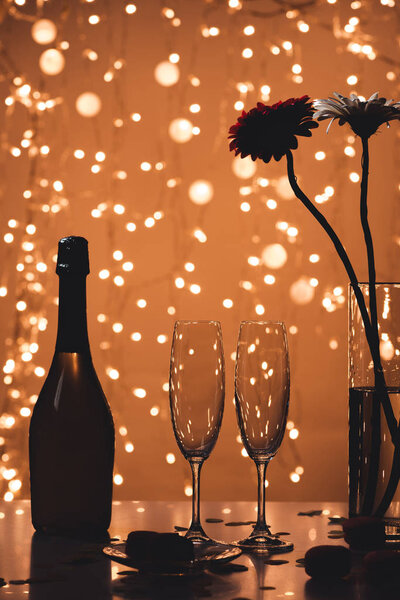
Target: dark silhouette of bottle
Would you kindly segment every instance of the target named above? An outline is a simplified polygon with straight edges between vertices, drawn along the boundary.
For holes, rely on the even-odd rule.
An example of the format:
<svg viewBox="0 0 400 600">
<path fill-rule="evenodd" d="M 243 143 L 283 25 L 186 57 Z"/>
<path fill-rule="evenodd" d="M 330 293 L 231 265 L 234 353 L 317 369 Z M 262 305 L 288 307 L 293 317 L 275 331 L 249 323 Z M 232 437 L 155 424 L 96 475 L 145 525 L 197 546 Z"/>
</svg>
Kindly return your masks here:
<svg viewBox="0 0 400 600">
<path fill-rule="evenodd" d="M 72 236 L 60 239 L 56 272 L 59 276 L 59 299 L 58 330 L 55 352 L 50 369 L 33 411 L 29 434 L 29 446 L 32 524 L 37 531 L 60 535 L 88 536 L 104 534 L 110 526 L 112 491 L 115 433 L 111 412 L 92 363 L 87 330 L 86 309 L 86 277 L 89 272 L 88 245 L 86 239 Z"/>
</svg>

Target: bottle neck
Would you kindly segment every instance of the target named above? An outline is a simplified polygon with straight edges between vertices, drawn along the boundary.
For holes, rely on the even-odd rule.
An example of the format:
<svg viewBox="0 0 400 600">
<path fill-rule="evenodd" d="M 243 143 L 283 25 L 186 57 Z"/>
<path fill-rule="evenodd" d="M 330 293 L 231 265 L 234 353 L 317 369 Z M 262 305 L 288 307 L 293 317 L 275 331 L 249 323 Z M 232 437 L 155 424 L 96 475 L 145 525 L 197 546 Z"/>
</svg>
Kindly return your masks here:
<svg viewBox="0 0 400 600">
<path fill-rule="evenodd" d="M 87 328 L 86 303 L 86 274 L 76 274 L 66 273 L 59 276 L 59 298 L 58 321 L 58 328 L 56 346 L 56 352 L 79 353 L 91 354 L 90 351 Z"/>
</svg>

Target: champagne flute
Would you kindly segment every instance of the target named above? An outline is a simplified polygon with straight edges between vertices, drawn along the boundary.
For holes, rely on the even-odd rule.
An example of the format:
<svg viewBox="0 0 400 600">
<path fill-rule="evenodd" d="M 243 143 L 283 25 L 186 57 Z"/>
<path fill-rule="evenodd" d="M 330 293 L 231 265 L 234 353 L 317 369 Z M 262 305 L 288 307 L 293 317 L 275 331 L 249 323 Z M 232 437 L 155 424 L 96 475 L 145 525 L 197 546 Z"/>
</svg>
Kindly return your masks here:
<svg viewBox="0 0 400 600">
<path fill-rule="evenodd" d="M 282 553 L 293 550 L 293 544 L 273 536 L 267 526 L 265 519 L 265 479 L 266 467 L 277 451 L 282 441 L 286 425 L 289 397 L 289 363 L 286 331 L 284 323 L 269 321 L 243 321 L 240 326 L 235 367 L 235 402 L 238 422 L 243 444 L 248 454 L 256 464 L 258 475 L 258 506 L 257 521 L 251 534 L 246 538 L 234 543 L 240 547 L 258 553 Z"/>
<path fill-rule="evenodd" d="M 225 375 L 221 324 L 216 321 L 180 321 L 175 322 L 171 352 L 169 389 L 171 416 L 175 437 L 180 450 L 191 466 L 193 486 L 192 505 L 192 519 L 191 524 L 185 536 L 197 545 L 209 545 L 216 544 L 203 530 L 200 520 L 200 473 L 203 462 L 208 458 L 217 440 L 223 415 L 225 384 Z"/>
</svg>

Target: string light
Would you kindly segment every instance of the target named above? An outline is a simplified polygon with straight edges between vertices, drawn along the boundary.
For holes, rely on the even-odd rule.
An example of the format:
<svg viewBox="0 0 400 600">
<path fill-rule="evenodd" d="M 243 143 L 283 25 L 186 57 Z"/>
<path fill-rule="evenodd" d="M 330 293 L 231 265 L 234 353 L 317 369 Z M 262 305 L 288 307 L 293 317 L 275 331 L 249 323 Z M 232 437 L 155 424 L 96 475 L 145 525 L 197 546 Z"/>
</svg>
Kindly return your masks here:
<svg viewBox="0 0 400 600">
<path fill-rule="evenodd" d="M 139 86 L 133 97 L 121 93 L 125 68 L 131 66 L 124 51 L 117 47 L 105 65 L 103 46 L 91 48 L 88 41 L 90 30 L 113 17 L 89 11 L 82 26 L 82 47 L 76 55 L 90 72 L 90 89 L 77 88 L 74 119 L 94 129 L 94 143 L 78 132 L 73 147 L 66 141 L 65 160 L 59 162 L 59 149 L 49 124 L 61 117 L 60 107 L 68 104 L 64 77 L 56 77 L 68 69 L 74 39 L 62 40 L 63 19 L 32 19 L 30 45 L 38 51 L 43 83 L 38 90 L 28 73 L 10 72 L 12 61 L 3 68 L 9 87 L 4 97 L 5 120 L 10 124 L 17 107 L 29 115 L 29 128 L 14 139 L 6 126 L 3 144 L 6 160 L 39 164 L 31 179 L 23 182 L 18 196 L 25 202 L 27 216 L 10 219 L 1 235 L 11 268 L 1 273 L 0 301 L 12 303 L 21 336 L 5 349 L 7 353 L 2 368 L 9 408 L 1 417 L 4 431 L 14 431 L 29 415 L 38 396 L 24 392 L 24 385 L 33 372 L 35 383 L 47 373 L 39 363 L 41 336 L 47 329 L 48 294 L 44 294 L 54 269 L 54 259 L 42 246 L 44 228 L 65 221 L 71 202 L 93 217 L 92 227 L 102 227 L 122 243 L 101 249 L 95 275 L 103 295 L 110 294 L 110 304 L 98 309 L 97 322 L 103 338 L 99 344 L 109 385 L 116 389 L 127 378 L 121 366 L 108 364 L 109 357 L 125 337 L 136 352 L 151 343 L 160 345 L 158 352 L 165 352 L 169 341 L 166 327 L 147 335 L 145 320 L 133 333 L 120 306 L 129 306 L 135 314 L 153 305 L 152 289 L 161 282 L 170 284 L 170 296 L 163 306 L 164 316 L 171 319 L 183 310 L 185 298 L 196 303 L 211 292 L 203 273 L 202 252 L 215 242 L 213 229 L 208 237 L 208 217 L 221 193 L 215 184 L 212 170 L 204 171 L 194 161 L 189 180 L 179 163 L 184 143 L 189 152 L 196 152 L 196 137 L 208 131 L 206 118 L 210 115 L 206 96 L 197 95 L 209 82 L 189 59 L 177 37 L 171 37 L 168 52 L 157 59 L 151 67 L 161 104 L 167 107 L 156 149 L 146 145 L 126 161 L 118 146 L 125 133 L 137 141 L 147 134 L 146 128 L 153 118 L 146 105 L 140 103 Z M 239 179 L 231 206 L 250 233 L 250 248 L 241 254 L 243 273 L 240 280 L 218 299 L 219 310 L 241 311 L 246 300 L 254 317 L 268 314 L 270 307 L 267 292 L 273 294 L 279 275 L 294 252 L 301 254 L 304 234 L 287 202 L 294 197 L 285 175 L 269 180 L 257 174 L 258 165 L 249 157 L 232 160 L 233 175 Z M 241 44 L 235 50 L 235 68 L 229 76 L 228 110 L 245 111 L 255 99 L 267 103 L 277 90 L 272 68 L 267 80 L 256 80 L 251 70 L 260 58 L 259 27 L 241 0 L 227 0 L 218 6 L 227 19 L 199 26 L 199 44 L 217 45 L 219 35 L 228 41 L 230 19 L 243 10 L 243 20 L 232 22 Z M 292 26 L 281 31 L 266 48 L 291 82 L 301 84 L 308 67 L 301 47 L 318 26 L 318 18 L 291 8 L 281 18 Z M 143 272 L 138 246 L 145 247 L 141 236 L 157 236 L 156 230 L 181 219 L 185 200 L 191 211 L 177 245 L 177 260 L 167 275 L 150 277 L 141 288 Z M 315 245 L 304 254 L 304 273 L 291 279 L 287 296 L 293 306 L 317 302 L 328 314 L 344 306 L 345 296 L 341 286 L 331 288 L 314 276 L 324 256 Z M 337 47 L 358 60 L 386 60 L 380 52 L 378 37 L 365 34 L 367 22 L 354 14 L 363 4 L 353 0 L 349 13 L 335 32 Z M 145 412 L 157 420 L 164 414 L 168 383 L 157 382 L 159 399 L 152 388 L 133 387 L 132 400 L 152 398 Z M 10 503 L 26 483 L 26 472 L 12 467 L 0 474 L 8 485 L 2 491 L 3 498 Z M 76 193 L 67 169 L 71 167 L 81 180 L 87 173 L 102 195 L 87 208 L 85 200 L 87 192 Z M 176 10 L 167 6 L 157 12 L 170 37 L 175 35 L 174 28 L 186 24 Z M 148 180 L 149 198 L 143 213 L 135 196 L 135 176 Z M 336 182 L 332 176 L 333 185 L 321 185 L 314 198 L 317 204 L 334 200 Z M 122 450 L 131 455 L 134 449 L 130 431 L 123 425 L 116 428 L 123 440 Z M 346 166 L 356 154 L 354 135 L 342 140 Z M 140 25 L 141 11 L 130 2 L 122 7 L 122 19 L 135 18 Z M 382 74 L 386 83 L 398 80 L 397 65 L 388 63 Z M 291 482 L 299 484 L 304 471 L 295 461 L 288 472 Z M 341 75 L 350 87 L 359 84 L 360 70 L 355 66 L 356 72 Z M 271 224 L 270 238 L 258 231 L 262 219 Z M 300 425 L 288 427 L 290 440 L 294 442 L 299 437 Z M 347 167 L 349 182 L 359 183 L 360 175 Z M 325 344 L 331 352 L 339 347 L 339 340 L 332 338 Z M 13 452 L 3 452 L 3 464 L 15 461 Z M 315 151 L 316 162 L 327 157 L 326 148 Z M 161 200 L 153 201 L 153 185 L 159 185 Z M 113 132 L 114 151 L 107 143 L 109 125 Z M 388 357 L 393 350 L 383 339 L 382 351 Z M 298 334 L 299 327 L 292 323 L 287 329 L 292 336 Z M 395 4 L 390 0 L 380 0 L 387 12 Z M 114 482 L 119 486 L 125 483 L 123 475 L 116 473 Z M 190 484 L 183 485 L 185 495 L 193 494 Z M 25 6 L 25 0 L 14 0 L 13 6 Z M 306 35 L 289 36 L 293 29 Z M 139 288 L 146 298 L 137 298 Z M 1 436 L 2 446 L 9 441 Z M 333 6 L 337 0 L 327 0 Z"/>
<path fill-rule="evenodd" d="M 91 25 L 95 25 L 99 23 L 100 21 L 100 16 L 95 14 L 89 16 L 88 21 Z"/>
<path fill-rule="evenodd" d="M 162 86 L 166 87 L 170 87 L 174 85 L 178 82 L 180 74 L 179 69 L 176 64 L 175 64 L 170 61 L 163 61 L 157 65 L 154 72 L 154 76 L 157 82 Z"/>
<path fill-rule="evenodd" d="M 52 48 L 44 51 L 41 55 L 39 59 L 39 64 L 40 68 L 45 74 L 54 76 L 59 74 L 64 69 L 65 63 L 65 59 L 62 53 L 56 49 Z"/>
<path fill-rule="evenodd" d="M 253 50 L 250 48 L 245 48 L 242 50 L 242 54 L 243 58 L 244 58 L 248 59 L 253 57 Z"/>
<path fill-rule="evenodd" d="M 257 167 L 255 162 L 251 160 L 249 156 L 242 158 L 240 156 L 233 158 L 232 164 L 232 168 L 233 172 L 238 178 L 243 179 L 248 179 L 254 176 L 256 172 Z"/>
<path fill-rule="evenodd" d="M 188 142 L 192 138 L 193 134 L 193 125 L 188 119 L 182 118 L 172 120 L 169 126 L 169 135 L 175 142 L 182 143 Z"/>
<path fill-rule="evenodd" d="M 192 183 L 189 189 L 189 196 L 192 202 L 198 205 L 203 205 L 209 203 L 213 196 L 213 188 L 212 184 L 208 181 L 202 180 L 197 180 Z"/>
<path fill-rule="evenodd" d="M 347 156 L 352 157 L 354 157 L 356 153 L 355 149 L 351 146 L 346 146 L 344 150 L 344 152 Z"/>
<path fill-rule="evenodd" d="M 31 32 L 33 39 L 36 43 L 46 45 L 52 43 L 56 39 L 57 33 L 57 28 L 53 21 L 46 19 L 39 19 L 32 25 Z"/>
<path fill-rule="evenodd" d="M 175 64 L 179 62 L 180 60 L 180 55 L 177 53 L 171 53 L 168 58 L 169 62 Z"/>
<path fill-rule="evenodd" d="M 274 269 L 278 269 L 282 267 L 286 263 L 287 259 L 287 251 L 282 245 L 278 243 L 267 245 L 262 252 L 261 257 L 262 262 L 268 267 Z"/>
<path fill-rule="evenodd" d="M 299 305 L 303 305 L 307 304 L 313 300 L 315 293 L 314 288 L 306 277 L 301 277 L 295 282 L 291 285 L 289 290 L 289 294 L 291 298 L 294 303 Z"/>
<path fill-rule="evenodd" d="M 171 452 L 166 455 L 166 460 L 168 464 L 174 464 L 176 462 L 176 458 L 174 453 Z"/>
<path fill-rule="evenodd" d="M 272 285 L 275 283 L 276 279 L 274 275 L 268 274 L 264 276 L 264 282 L 268 285 Z"/>
<path fill-rule="evenodd" d="M 349 178 L 351 182 L 355 183 L 359 182 L 360 178 L 359 174 L 355 172 L 351 172 L 349 175 Z"/>
<path fill-rule="evenodd" d="M 308 32 L 310 28 L 308 24 L 305 22 L 301 20 L 297 22 L 297 27 L 301 33 L 307 33 Z"/>
<path fill-rule="evenodd" d="M 82 116 L 87 117 L 94 117 L 100 112 L 101 108 L 101 102 L 100 98 L 96 93 L 90 92 L 85 92 L 78 96 L 76 100 L 76 109 L 78 113 Z"/>
<path fill-rule="evenodd" d="M 255 27 L 252 25 L 248 25 L 244 27 L 243 32 L 246 36 L 249 36 L 254 34 L 255 32 Z"/>
</svg>

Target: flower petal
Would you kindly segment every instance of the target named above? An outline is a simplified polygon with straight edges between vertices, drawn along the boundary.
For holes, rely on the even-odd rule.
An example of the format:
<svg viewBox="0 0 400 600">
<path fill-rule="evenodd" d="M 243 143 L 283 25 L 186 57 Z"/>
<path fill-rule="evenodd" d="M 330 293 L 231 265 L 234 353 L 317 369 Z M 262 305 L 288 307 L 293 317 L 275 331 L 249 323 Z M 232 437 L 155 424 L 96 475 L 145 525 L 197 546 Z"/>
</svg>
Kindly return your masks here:
<svg viewBox="0 0 400 600">
<path fill-rule="evenodd" d="M 336 117 L 333 117 L 329 123 L 327 128 L 326 133 L 328 133 L 330 128 Z"/>
<path fill-rule="evenodd" d="M 243 157 L 250 155 L 253 161 L 258 157 L 265 162 L 269 162 L 273 156 L 278 161 L 291 149 L 295 149 L 299 146 L 296 136 L 310 137 L 313 129 L 317 128 L 319 124 L 313 117 L 315 112 L 308 94 L 298 98 L 289 98 L 284 101 L 280 101 L 269 107 L 261 102 L 247 112 L 243 111 L 236 124 L 229 129 L 229 149 Z"/>
</svg>

